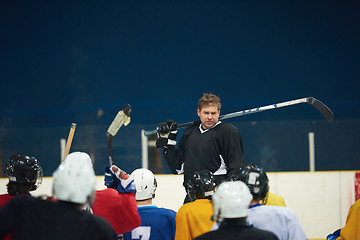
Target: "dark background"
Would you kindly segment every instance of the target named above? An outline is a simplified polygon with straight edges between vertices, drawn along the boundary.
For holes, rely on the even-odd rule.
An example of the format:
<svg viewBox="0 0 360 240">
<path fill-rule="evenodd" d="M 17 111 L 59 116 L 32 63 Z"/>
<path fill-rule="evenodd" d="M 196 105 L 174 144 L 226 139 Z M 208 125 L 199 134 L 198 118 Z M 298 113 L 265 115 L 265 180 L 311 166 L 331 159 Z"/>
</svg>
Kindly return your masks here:
<svg viewBox="0 0 360 240">
<path fill-rule="evenodd" d="M 308 132 L 315 132 L 317 170 L 336 170 L 359 169 L 360 97 L 359 93 L 360 61 L 360 1 L 301 1 L 279 2 L 211 1 L 65 1 L 54 3 L 47 1 L 24 1 L 2 0 L 0 4 L 0 151 L 3 165 L 9 156 L 15 153 L 25 153 L 36 156 L 42 164 L 46 175 L 51 175 L 60 161 L 59 138 L 67 138 L 71 122 L 78 123 L 71 151 L 81 150 L 93 154 L 97 174 L 102 174 L 102 169 L 107 160 L 105 132 L 118 111 L 127 102 L 134 108 L 130 125 L 120 129 L 113 142 L 116 163 L 129 172 L 141 165 L 140 129 L 153 130 L 159 122 L 172 119 L 180 123 L 196 120 L 196 103 L 205 91 L 220 95 L 223 105 L 222 114 L 309 96 L 315 97 L 325 103 L 335 114 L 335 122 L 328 123 L 311 105 L 303 104 L 227 120 L 237 126 L 243 135 L 246 162 L 256 162 L 270 171 L 308 171 Z M 169 172 L 163 163 L 163 172 Z"/>
</svg>

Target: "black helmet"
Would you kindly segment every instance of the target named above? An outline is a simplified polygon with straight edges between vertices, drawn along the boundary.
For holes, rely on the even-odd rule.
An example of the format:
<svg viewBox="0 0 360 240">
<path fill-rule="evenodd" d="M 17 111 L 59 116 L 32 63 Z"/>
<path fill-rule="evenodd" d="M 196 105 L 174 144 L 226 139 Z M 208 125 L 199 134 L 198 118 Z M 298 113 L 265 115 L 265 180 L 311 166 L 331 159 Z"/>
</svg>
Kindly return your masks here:
<svg viewBox="0 0 360 240">
<path fill-rule="evenodd" d="M 34 157 L 26 155 L 12 155 L 8 160 L 6 167 L 6 172 L 10 182 L 14 182 L 20 184 L 32 186 L 31 190 L 36 190 L 40 185 L 42 181 L 43 173 L 42 169 L 37 159 Z"/>
<path fill-rule="evenodd" d="M 269 181 L 265 171 L 254 164 L 251 163 L 241 167 L 234 172 L 230 177 L 230 181 L 235 181 L 239 180 L 245 183 L 249 188 L 254 197 L 259 197 L 264 200 L 269 189 L 268 185 Z"/>
<path fill-rule="evenodd" d="M 216 186 L 215 181 L 213 174 L 213 173 L 208 170 L 200 170 L 202 171 L 195 172 L 189 180 L 188 179 L 187 186 L 187 192 L 189 196 L 191 201 L 195 201 L 193 200 L 198 199 L 210 198 L 213 194 Z"/>
</svg>

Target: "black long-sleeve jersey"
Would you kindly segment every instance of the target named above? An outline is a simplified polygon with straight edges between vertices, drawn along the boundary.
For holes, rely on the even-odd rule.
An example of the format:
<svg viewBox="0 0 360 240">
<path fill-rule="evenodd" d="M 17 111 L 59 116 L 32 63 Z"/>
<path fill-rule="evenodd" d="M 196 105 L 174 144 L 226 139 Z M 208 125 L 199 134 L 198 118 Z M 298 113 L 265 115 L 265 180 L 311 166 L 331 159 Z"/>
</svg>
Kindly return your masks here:
<svg viewBox="0 0 360 240">
<path fill-rule="evenodd" d="M 85 239 L 114 240 L 118 238 L 115 232 L 109 223 L 105 219 L 76 209 L 68 203 L 60 202 L 52 202 L 29 196 L 15 197 L 7 204 L 0 208 L 0 239 L 12 233 L 12 239 L 35 239 L 72 240 Z"/>
<path fill-rule="evenodd" d="M 253 240 L 278 240 L 277 236 L 272 232 L 256 228 L 252 225 L 248 225 L 244 222 L 236 220 L 225 219 L 220 225 L 218 230 L 208 232 L 202 235 L 195 238 L 194 240 L 215 240 L 219 239 L 226 240 L 236 240 L 240 239 Z"/>
<path fill-rule="evenodd" d="M 243 147 L 242 139 L 240 133 L 236 127 L 231 124 L 219 122 L 213 128 L 205 130 L 202 129 L 200 124 L 198 124 L 188 127 L 185 131 L 176 148 L 172 148 L 164 149 L 164 157 L 172 173 L 177 174 L 184 173 L 184 185 L 185 187 L 187 182 L 194 172 L 206 169 L 214 173 L 216 181 L 221 181 L 234 171 L 244 164 Z"/>
</svg>

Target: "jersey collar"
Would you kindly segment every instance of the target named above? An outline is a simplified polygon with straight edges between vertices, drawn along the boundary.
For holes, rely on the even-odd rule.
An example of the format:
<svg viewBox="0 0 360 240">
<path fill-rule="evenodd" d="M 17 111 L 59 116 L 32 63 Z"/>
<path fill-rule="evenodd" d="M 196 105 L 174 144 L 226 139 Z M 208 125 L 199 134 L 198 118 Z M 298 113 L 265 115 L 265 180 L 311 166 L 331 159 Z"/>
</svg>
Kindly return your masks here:
<svg viewBox="0 0 360 240">
<path fill-rule="evenodd" d="M 157 206 L 153 205 L 138 205 L 138 207 L 137 205 L 138 209 L 148 209 L 157 208 Z"/>
<path fill-rule="evenodd" d="M 221 123 L 221 121 L 218 121 L 213 127 L 209 129 L 204 129 L 206 130 L 202 129 L 202 122 L 199 126 L 199 129 L 201 133 L 204 133 L 211 129 L 212 129 Z"/>
<path fill-rule="evenodd" d="M 255 207 L 262 206 L 262 204 L 258 203 L 253 205 L 252 205 L 248 208 L 254 208 Z"/>
</svg>

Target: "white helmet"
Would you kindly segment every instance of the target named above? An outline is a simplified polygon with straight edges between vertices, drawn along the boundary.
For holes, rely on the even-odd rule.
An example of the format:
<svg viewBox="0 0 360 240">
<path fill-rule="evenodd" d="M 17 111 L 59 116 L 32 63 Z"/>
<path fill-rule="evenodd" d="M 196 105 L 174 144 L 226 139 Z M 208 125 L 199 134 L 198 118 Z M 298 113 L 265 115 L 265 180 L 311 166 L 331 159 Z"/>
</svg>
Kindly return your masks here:
<svg viewBox="0 0 360 240">
<path fill-rule="evenodd" d="M 95 193 L 95 185 L 96 179 L 94 171 L 90 157 L 87 153 L 81 152 L 73 152 L 66 157 L 61 165 L 56 170 L 53 175 L 53 194 L 55 198 L 62 201 L 66 201 L 81 204 L 88 202 L 91 204 L 94 199 Z"/>
<path fill-rule="evenodd" d="M 157 183 L 155 177 L 151 171 L 147 169 L 142 168 L 134 170 L 130 175 L 134 178 L 134 182 L 136 187 L 136 192 L 135 196 L 136 200 L 144 200 L 152 198 L 156 197 L 155 196 L 155 192 L 157 187 Z"/>
<path fill-rule="evenodd" d="M 219 185 L 214 194 L 212 198 L 215 213 L 214 214 L 215 219 L 222 218 L 239 218 L 248 216 L 248 209 L 253 198 L 252 194 L 251 194 L 249 189 L 246 184 L 240 181 L 235 181 L 231 182 L 224 182 Z"/>
</svg>

